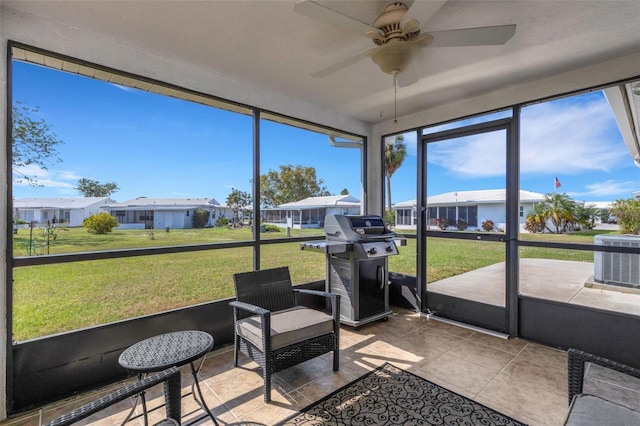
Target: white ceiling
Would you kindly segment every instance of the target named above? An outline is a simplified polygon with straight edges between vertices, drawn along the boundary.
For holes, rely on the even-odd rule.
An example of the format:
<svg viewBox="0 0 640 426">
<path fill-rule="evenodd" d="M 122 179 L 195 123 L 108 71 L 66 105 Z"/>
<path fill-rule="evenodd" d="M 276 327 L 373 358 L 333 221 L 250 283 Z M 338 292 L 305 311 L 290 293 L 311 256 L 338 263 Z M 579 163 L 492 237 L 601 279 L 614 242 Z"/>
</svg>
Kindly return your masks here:
<svg viewBox="0 0 640 426">
<path fill-rule="evenodd" d="M 1 0 L 3 9 L 36 16 L 101 35 L 164 57 L 168 57 L 249 85 L 294 99 L 322 106 L 355 118 L 374 123 L 392 118 L 394 113 L 394 90 L 391 76 L 381 72 L 371 60 L 366 58 L 322 78 L 311 77 L 312 73 L 349 58 L 374 46 L 370 39 L 357 31 L 321 22 L 294 12 L 294 0 L 234 1 L 33 1 Z M 502 46 L 424 48 L 413 65 L 420 79 L 414 85 L 398 88 L 398 116 L 428 108 L 593 64 L 640 52 L 640 1 L 535 1 L 521 0 L 483 1 L 448 1 L 428 20 L 420 19 L 420 11 L 430 9 L 427 0 L 417 0 L 409 12 L 418 19 L 423 32 L 461 28 L 517 24 L 515 36 Z M 330 6 L 364 22 L 372 22 L 388 1 L 323 1 Z"/>
</svg>

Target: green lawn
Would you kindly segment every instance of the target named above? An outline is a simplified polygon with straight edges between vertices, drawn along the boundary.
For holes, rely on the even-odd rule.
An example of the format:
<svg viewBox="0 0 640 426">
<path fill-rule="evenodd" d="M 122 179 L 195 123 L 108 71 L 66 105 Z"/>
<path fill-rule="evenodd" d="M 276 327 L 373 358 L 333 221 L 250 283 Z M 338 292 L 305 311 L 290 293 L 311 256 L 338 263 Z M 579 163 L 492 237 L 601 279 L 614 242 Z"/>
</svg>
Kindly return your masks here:
<svg viewBox="0 0 640 426">
<path fill-rule="evenodd" d="M 56 264 L 14 268 L 14 340 L 22 340 L 105 323 L 233 296 L 232 274 L 252 269 L 252 248 L 240 248 Z M 189 230 L 155 230 L 152 239 L 148 231 L 136 230 L 118 230 L 106 235 L 92 235 L 80 228 L 60 231 L 50 247 L 50 254 L 114 249 L 250 240 L 252 232 L 248 229 L 231 230 L 220 228 Z M 430 282 L 493 264 L 504 260 L 504 243 L 428 238 L 428 278 Z M 261 246 L 261 268 L 289 265 L 294 283 L 299 283 L 323 279 L 325 274 L 325 258 L 322 254 L 300 250 L 298 242 Z M 522 247 L 521 257 L 550 258 L 592 262 L 593 252 Z M 390 270 L 415 275 L 416 265 L 416 240 L 410 239 L 400 250 L 400 255 L 390 257 Z M 572 235 L 548 236 L 526 236 L 527 240 L 538 237 L 547 240 L 592 243 L 593 233 L 586 232 Z M 15 256 L 25 256 L 29 230 L 20 230 L 14 241 Z M 323 230 L 292 230 L 291 236 L 323 235 Z M 261 234 L 261 238 L 286 237 L 284 232 Z"/>
<path fill-rule="evenodd" d="M 150 247 L 197 244 L 218 242 L 241 241 L 248 241 L 252 239 L 252 228 L 246 227 L 238 229 L 216 228 L 192 229 L 173 229 L 167 232 L 163 229 L 157 230 L 126 230 L 114 229 L 111 233 L 102 235 L 90 234 L 82 227 L 76 228 L 59 228 L 55 239 L 49 238 L 49 254 L 57 254 L 78 252 Z M 14 256 L 27 256 L 29 244 L 37 246 L 39 251 L 46 252 L 46 238 L 42 236 L 42 229 L 35 228 L 31 239 L 29 229 L 20 229 L 14 237 Z M 323 229 L 291 229 L 291 237 L 318 236 L 324 236 Z M 286 238 L 286 232 L 284 229 L 279 232 L 260 233 L 260 239 L 281 238 Z"/>
</svg>

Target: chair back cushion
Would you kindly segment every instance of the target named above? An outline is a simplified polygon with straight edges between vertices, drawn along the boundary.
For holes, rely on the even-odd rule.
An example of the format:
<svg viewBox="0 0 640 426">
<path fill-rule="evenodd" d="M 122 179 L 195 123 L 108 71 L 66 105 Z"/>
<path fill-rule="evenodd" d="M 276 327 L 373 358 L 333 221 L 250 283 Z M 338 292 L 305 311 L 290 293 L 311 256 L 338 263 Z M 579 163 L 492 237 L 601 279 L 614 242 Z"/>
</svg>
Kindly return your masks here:
<svg viewBox="0 0 640 426">
<path fill-rule="evenodd" d="M 304 307 L 295 307 L 290 309 L 280 311 L 271 314 L 271 349 L 275 350 L 310 339 L 332 333 L 333 331 L 333 318 L 324 312 Z M 263 351 L 261 324 L 261 318 L 258 314 L 238 321 L 236 333 L 248 340 L 260 350 Z"/>
<path fill-rule="evenodd" d="M 238 301 L 255 305 L 273 312 L 291 308 L 295 306 L 295 297 L 288 267 L 281 267 L 277 268 L 233 274 L 236 296 Z"/>
</svg>

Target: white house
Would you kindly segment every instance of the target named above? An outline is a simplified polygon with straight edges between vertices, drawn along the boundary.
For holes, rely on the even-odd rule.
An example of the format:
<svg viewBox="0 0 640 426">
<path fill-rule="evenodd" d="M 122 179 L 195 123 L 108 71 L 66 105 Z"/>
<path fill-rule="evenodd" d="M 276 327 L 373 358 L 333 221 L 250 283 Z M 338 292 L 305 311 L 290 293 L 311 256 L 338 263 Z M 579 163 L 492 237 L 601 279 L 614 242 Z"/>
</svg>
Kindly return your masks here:
<svg viewBox="0 0 640 426">
<path fill-rule="evenodd" d="M 117 218 L 121 229 L 162 229 L 166 228 L 183 229 L 193 227 L 193 215 L 196 210 L 204 210 L 210 213 L 208 225 L 213 225 L 218 217 L 224 216 L 230 219 L 233 217 L 233 210 L 229 207 L 221 204 L 213 198 L 155 198 L 140 197 L 122 202 L 103 205 L 101 208 Z"/>
<path fill-rule="evenodd" d="M 48 222 L 52 223 L 61 222 L 70 227 L 74 227 L 81 226 L 85 218 L 93 214 L 101 212 L 101 206 L 114 201 L 108 197 L 68 197 L 63 198 L 26 198 L 18 199 L 13 201 L 14 218 L 43 225 Z"/>
<path fill-rule="evenodd" d="M 270 224 L 274 224 L 283 227 L 296 228 L 300 229 L 307 228 L 322 228 L 324 225 L 324 217 L 328 214 L 360 214 L 360 200 L 349 195 L 338 195 L 336 196 L 329 196 L 309 197 L 298 201 L 282 204 L 276 207 L 266 208 L 262 210 L 262 217 L 263 223 Z"/>
<path fill-rule="evenodd" d="M 436 219 L 446 219 L 450 226 L 455 227 L 457 219 L 462 219 L 466 221 L 468 229 L 481 229 L 483 221 L 492 220 L 497 229 L 506 229 L 506 211 L 505 207 L 506 193 L 505 189 L 488 190 L 460 191 L 441 194 L 427 197 L 427 219 L 430 227 L 436 227 Z M 416 199 L 394 204 L 396 229 L 417 229 L 417 206 Z M 544 200 L 544 194 L 524 190 L 520 190 L 519 217 L 521 226 L 524 225 L 528 212 L 532 209 L 533 205 Z"/>
</svg>

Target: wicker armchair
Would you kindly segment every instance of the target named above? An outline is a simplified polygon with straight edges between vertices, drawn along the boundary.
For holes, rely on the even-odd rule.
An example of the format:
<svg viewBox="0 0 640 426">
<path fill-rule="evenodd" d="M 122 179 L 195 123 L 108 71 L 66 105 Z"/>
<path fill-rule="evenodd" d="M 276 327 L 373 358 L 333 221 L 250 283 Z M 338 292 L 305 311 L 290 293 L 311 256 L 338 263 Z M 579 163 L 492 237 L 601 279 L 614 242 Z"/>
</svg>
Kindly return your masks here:
<svg viewBox="0 0 640 426">
<path fill-rule="evenodd" d="M 333 350 L 333 371 L 338 371 L 339 365 L 340 296 L 335 294 L 326 292 L 293 288 L 288 267 L 234 274 L 236 301 L 231 302 L 234 314 L 234 366 L 238 367 L 238 355 L 241 351 L 261 366 L 264 382 L 264 401 L 271 402 L 271 376 L 275 373 Z M 296 294 L 306 294 L 322 297 L 329 301 L 331 306 L 331 315 L 321 311 L 300 306 L 296 303 Z"/>
<path fill-rule="evenodd" d="M 155 424 L 164 426 L 175 425 L 180 425 L 181 419 L 181 381 L 180 370 L 176 367 L 172 367 L 159 373 L 154 374 L 134 383 L 124 387 L 105 396 L 89 403 L 73 411 L 55 419 L 46 424 L 45 426 L 61 426 L 70 425 L 86 418 L 112 405 L 128 398 L 139 394 L 145 390 L 161 383 L 164 383 L 165 406 L 167 418 Z M 145 420 L 145 424 L 148 424 L 146 417 L 146 409 L 144 410 Z"/>
</svg>

